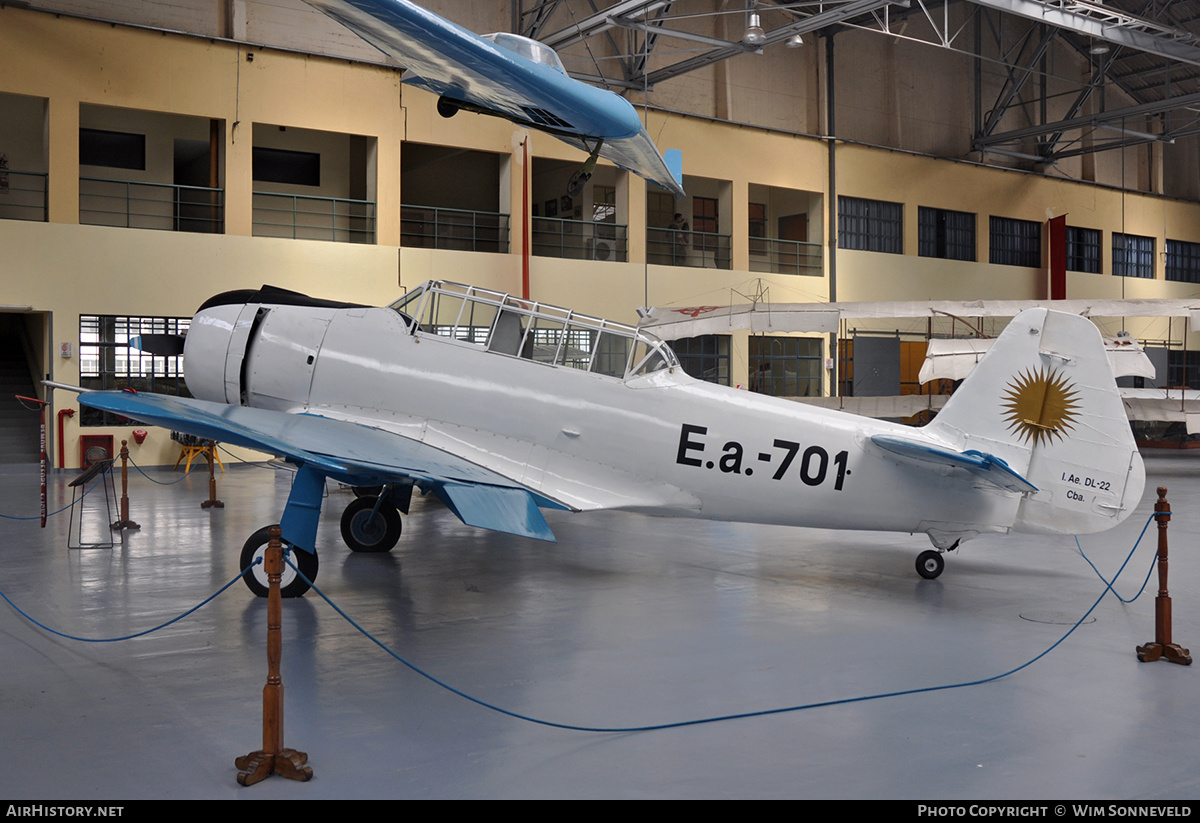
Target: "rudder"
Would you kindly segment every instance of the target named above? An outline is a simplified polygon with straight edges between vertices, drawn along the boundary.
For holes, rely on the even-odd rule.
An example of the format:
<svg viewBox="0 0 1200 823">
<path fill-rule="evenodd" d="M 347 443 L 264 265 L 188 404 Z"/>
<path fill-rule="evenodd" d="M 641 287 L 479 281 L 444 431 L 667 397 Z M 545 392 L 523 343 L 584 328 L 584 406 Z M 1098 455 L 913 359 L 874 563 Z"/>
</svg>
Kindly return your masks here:
<svg viewBox="0 0 1200 823">
<path fill-rule="evenodd" d="M 1011 528 L 1020 532 L 1080 534 L 1102 531 L 1124 520 L 1141 499 L 1145 475 L 1099 331 L 1088 318 L 1039 308 L 1024 311 L 1013 320 L 929 427 L 931 433 L 954 442 L 963 450 L 975 450 L 1000 457 L 1038 490 L 1024 494 Z"/>
</svg>

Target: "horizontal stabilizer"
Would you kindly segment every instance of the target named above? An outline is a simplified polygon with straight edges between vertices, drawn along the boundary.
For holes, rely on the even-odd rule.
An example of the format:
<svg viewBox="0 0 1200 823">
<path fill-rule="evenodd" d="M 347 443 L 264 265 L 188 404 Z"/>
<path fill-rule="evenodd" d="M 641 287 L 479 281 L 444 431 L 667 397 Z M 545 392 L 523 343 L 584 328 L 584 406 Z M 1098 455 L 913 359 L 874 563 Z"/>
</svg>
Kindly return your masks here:
<svg viewBox="0 0 1200 823">
<path fill-rule="evenodd" d="M 538 508 L 533 495 L 522 489 L 451 483 L 444 483 L 435 487 L 435 493 L 464 523 L 471 526 L 548 541 L 556 543 L 556 539 Z"/>
<path fill-rule="evenodd" d="M 1012 470 L 1004 460 L 996 456 L 975 450 L 959 452 L 937 447 L 928 443 L 883 435 L 877 435 L 870 438 L 873 444 L 896 455 L 920 462 L 965 469 L 977 477 L 999 488 L 1020 493 L 1036 492 L 1037 488 L 1018 473 Z"/>
</svg>

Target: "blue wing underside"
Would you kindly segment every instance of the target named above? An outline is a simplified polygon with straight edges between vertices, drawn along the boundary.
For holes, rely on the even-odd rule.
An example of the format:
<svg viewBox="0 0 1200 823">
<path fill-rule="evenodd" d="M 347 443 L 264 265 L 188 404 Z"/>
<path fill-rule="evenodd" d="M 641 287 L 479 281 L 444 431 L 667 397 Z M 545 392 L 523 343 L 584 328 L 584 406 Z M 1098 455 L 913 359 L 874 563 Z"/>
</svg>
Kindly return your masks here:
<svg viewBox="0 0 1200 823">
<path fill-rule="evenodd" d="M 364 425 L 307 414 L 293 414 L 163 395 L 123 392 L 83 392 L 79 399 L 81 404 L 198 437 L 279 455 L 300 467 L 281 522 L 285 538 L 295 547 L 312 551 L 326 477 L 358 487 L 394 483 L 415 485 L 423 491 L 433 491 L 467 525 L 550 541 L 556 539 L 538 508 L 567 508 L 528 489 L 509 478 L 457 456 L 412 439 Z"/>
</svg>

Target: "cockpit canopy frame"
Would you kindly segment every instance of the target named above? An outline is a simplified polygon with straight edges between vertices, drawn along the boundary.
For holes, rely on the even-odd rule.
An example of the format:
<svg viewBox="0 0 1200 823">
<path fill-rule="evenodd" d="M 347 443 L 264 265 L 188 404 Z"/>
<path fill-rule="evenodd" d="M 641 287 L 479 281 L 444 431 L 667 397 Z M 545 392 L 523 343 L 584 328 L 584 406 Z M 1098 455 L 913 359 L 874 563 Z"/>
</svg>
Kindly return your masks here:
<svg viewBox="0 0 1200 823">
<path fill-rule="evenodd" d="M 664 341 L 638 328 L 492 290 L 444 281 L 429 281 L 389 306 L 403 317 L 412 333 L 434 335 L 474 346 L 492 352 L 560 367 L 567 367 L 626 380 L 679 365 L 676 355 Z"/>
<path fill-rule="evenodd" d="M 523 58 L 552 68 L 565 75 L 566 71 L 559 57 L 554 49 L 540 42 L 527 37 L 506 32 L 497 32 L 480 36 L 500 48 L 513 53 Z"/>
</svg>

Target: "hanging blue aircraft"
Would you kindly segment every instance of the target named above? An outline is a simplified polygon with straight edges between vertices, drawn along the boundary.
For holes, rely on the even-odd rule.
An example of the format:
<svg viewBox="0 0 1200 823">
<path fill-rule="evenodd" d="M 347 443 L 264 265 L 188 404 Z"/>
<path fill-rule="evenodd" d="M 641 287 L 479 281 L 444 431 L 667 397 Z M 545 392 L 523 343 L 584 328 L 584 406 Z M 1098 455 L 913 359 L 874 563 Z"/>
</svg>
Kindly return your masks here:
<svg viewBox="0 0 1200 823">
<path fill-rule="evenodd" d="M 502 117 L 526 127 L 539 129 L 589 153 L 588 162 L 573 176 L 567 192 L 576 197 L 594 169 L 597 158 L 602 157 L 663 187 L 678 197 L 684 197 L 680 154 L 671 150 L 665 160 L 652 141 L 632 104 L 616 94 L 570 78 L 554 50 L 534 40 L 506 32 L 479 36 L 407 0 L 305 0 L 311 4 L 405 66 L 404 82 L 439 95 L 438 112 L 447 118 L 462 110 Z"/>
</svg>

